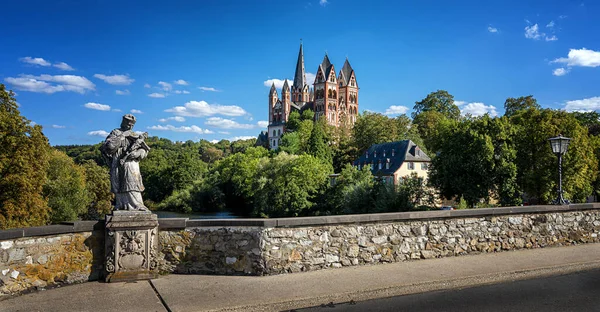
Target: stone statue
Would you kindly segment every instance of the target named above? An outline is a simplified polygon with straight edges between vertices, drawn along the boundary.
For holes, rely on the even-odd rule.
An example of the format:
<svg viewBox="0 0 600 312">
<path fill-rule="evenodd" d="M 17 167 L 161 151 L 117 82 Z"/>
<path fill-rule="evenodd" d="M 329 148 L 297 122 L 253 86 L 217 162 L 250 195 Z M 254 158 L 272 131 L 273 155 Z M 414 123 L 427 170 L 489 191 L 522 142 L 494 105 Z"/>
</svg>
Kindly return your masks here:
<svg viewBox="0 0 600 312">
<path fill-rule="evenodd" d="M 111 192 L 115 193 L 115 203 L 114 210 L 148 211 L 143 202 L 141 194 L 144 188 L 139 167 L 139 161 L 145 158 L 150 149 L 144 140 L 148 137 L 148 133 L 138 134 L 132 130 L 137 118 L 131 114 L 126 114 L 123 117 L 120 129 L 115 129 L 110 133 L 101 147 L 102 155 L 110 167 Z"/>
</svg>

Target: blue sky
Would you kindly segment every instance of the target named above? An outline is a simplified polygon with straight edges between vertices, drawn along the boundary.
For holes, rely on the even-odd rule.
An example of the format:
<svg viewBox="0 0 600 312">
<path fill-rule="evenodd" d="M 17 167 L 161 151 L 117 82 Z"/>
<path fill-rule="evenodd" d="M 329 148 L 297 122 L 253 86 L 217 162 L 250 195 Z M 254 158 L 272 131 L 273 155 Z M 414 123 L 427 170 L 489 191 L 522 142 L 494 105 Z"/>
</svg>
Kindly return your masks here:
<svg viewBox="0 0 600 312">
<path fill-rule="evenodd" d="M 22 114 L 42 126 L 52 145 L 100 143 L 106 133 L 118 126 L 122 115 L 133 111 L 138 120 L 135 129 L 173 140 L 213 140 L 255 136 L 267 126 L 269 82 L 293 78 L 300 39 L 303 38 L 306 72 L 314 74 L 326 51 L 338 72 L 347 56 L 355 71 L 360 88 L 359 109 L 390 114 L 410 113 L 414 103 L 439 88 L 452 93 L 463 113 L 502 115 L 505 98 L 533 94 L 543 107 L 571 110 L 600 110 L 600 25 L 597 21 L 600 5 L 597 1 L 429 1 L 277 0 L 129 1 L 79 0 L 45 1 L 20 0 L 3 2 L 2 45 L 0 52 L 0 81 L 16 92 Z"/>
</svg>

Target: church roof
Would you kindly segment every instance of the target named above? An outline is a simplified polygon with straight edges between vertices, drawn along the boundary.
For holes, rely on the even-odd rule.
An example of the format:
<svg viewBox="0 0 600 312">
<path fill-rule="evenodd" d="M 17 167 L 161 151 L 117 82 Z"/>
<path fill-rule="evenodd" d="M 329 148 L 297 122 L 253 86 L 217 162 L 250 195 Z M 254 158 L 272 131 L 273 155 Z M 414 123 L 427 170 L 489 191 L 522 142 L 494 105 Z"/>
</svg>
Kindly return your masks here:
<svg viewBox="0 0 600 312">
<path fill-rule="evenodd" d="M 274 83 L 273 83 L 270 90 L 270 94 L 269 92 L 270 95 L 277 94 L 276 88 Z"/>
<path fill-rule="evenodd" d="M 301 42 L 296 68 L 296 69 L 294 77 L 293 86 L 298 89 L 302 89 L 306 83 L 305 69 L 304 65 L 303 50 L 303 46 Z"/>
<path fill-rule="evenodd" d="M 287 91 L 291 90 L 290 89 L 288 82 L 288 81 L 286 78 L 284 84 L 282 88 L 282 92 Z"/>
<path fill-rule="evenodd" d="M 331 67 L 333 67 L 333 65 L 330 61 L 327 54 L 325 54 L 324 58 L 320 66 L 321 66 L 323 71 L 325 75 L 325 80 L 328 80 L 331 71 Z"/>
<path fill-rule="evenodd" d="M 347 58 L 346 58 L 345 62 L 341 70 L 342 73 L 344 78 L 344 83 L 345 85 L 349 84 L 350 79 L 353 71 L 353 69 L 350 64 Z"/>
</svg>

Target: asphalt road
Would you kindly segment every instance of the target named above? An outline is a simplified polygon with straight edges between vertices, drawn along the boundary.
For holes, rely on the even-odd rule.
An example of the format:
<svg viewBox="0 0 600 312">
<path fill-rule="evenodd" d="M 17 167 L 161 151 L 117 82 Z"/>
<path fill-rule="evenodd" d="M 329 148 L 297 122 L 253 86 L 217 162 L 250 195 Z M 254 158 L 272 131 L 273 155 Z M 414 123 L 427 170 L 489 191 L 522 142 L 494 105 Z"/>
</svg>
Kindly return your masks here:
<svg viewBox="0 0 600 312">
<path fill-rule="evenodd" d="M 317 311 L 321 312 L 350 311 L 381 311 L 409 311 L 413 312 L 426 311 L 458 311 L 462 312 L 475 311 L 479 312 L 484 311 L 494 312 L 499 311 L 526 311 L 555 312 L 575 311 L 579 312 L 592 311 L 600 311 L 600 270 L 592 270 L 565 275 L 519 281 L 448 291 L 439 291 L 358 302 L 352 302 L 339 304 L 327 303 L 317 307 L 296 310 L 300 312 Z"/>
</svg>

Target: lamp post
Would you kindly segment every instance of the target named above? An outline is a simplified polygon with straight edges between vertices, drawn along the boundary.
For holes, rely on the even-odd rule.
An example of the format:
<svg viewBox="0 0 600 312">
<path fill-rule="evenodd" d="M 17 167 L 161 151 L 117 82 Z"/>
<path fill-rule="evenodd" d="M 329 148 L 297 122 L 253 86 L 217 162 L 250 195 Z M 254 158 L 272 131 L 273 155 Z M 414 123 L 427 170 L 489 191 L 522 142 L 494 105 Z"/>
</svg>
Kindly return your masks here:
<svg viewBox="0 0 600 312">
<path fill-rule="evenodd" d="M 558 157 L 558 169 L 559 177 L 558 192 L 558 196 L 554 203 L 560 205 L 568 204 L 569 202 L 563 198 L 562 181 L 562 155 L 566 153 L 569 144 L 571 139 L 566 137 L 563 137 L 560 133 L 559 136 L 549 139 L 552 150 Z"/>
</svg>

